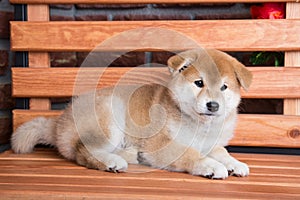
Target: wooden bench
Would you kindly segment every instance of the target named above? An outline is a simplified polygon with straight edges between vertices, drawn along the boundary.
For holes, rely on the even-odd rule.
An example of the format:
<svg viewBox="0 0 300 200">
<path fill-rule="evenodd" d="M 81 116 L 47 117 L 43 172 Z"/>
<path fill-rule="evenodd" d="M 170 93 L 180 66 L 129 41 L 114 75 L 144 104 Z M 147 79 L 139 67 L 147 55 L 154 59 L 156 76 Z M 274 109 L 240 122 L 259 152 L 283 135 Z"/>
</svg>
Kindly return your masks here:
<svg viewBox="0 0 300 200">
<path fill-rule="evenodd" d="M 215 48 L 226 51 L 285 51 L 285 66 L 281 68 L 267 67 L 250 68 L 254 75 L 253 85 L 247 93 L 242 93 L 243 98 L 284 98 L 284 114 L 278 115 L 240 114 L 235 136 L 229 145 L 247 147 L 267 147 L 300 148 L 300 83 L 298 79 L 300 73 L 300 43 L 300 4 L 290 0 L 286 0 L 287 4 L 286 19 L 278 20 L 226 20 L 218 21 L 214 20 L 194 21 L 143 21 L 131 22 L 127 21 L 81 22 L 49 22 L 49 4 L 54 3 L 199 3 L 249 2 L 240 0 L 190 0 L 186 1 L 174 0 L 165 1 L 161 0 L 119 1 L 95 0 L 10 0 L 14 4 L 28 4 L 28 22 L 11 22 L 11 47 L 13 51 L 29 51 L 29 68 L 12 68 L 13 93 L 14 97 L 23 97 L 30 98 L 30 110 L 13 110 L 13 116 L 14 128 L 31 119 L 38 116 L 54 117 L 59 115 L 61 111 L 51 110 L 50 98 L 71 97 L 74 93 L 73 89 L 79 69 L 89 77 L 93 77 L 97 68 L 50 68 L 49 52 L 56 51 L 79 51 L 88 52 L 92 50 L 100 43 L 122 32 L 143 27 L 153 28 L 157 27 L 175 31 L 193 39 L 204 47 Z M 214 199 L 300 199 L 300 161 L 298 155 L 278 155 L 246 153 L 234 153 L 235 157 L 249 165 L 251 172 L 249 177 L 242 178 L 230 177 L 226 180 L 212 180 L 181 173 L 173 173 L 160 170 L 155 170 L 142 166 L 130 165 L 128 173 L 116 174 L 87 169 L 79 166 L 62 158 L 52 149 L 37 149 L 35 153 L 23 155 L 14 154 L 10 151 L 0 154 L 0 191 L 1 199 L 89 199 L 100 198 L 131 199 L 136 198 L 159 199 L 193 198 Z M 107 69 L 97 87 L 101 87 L 115 84 L 124 74 L 133 68 L 111 68 Z M 166 68 L 141 68 L 134 72 L 140 75 L 144 73 L 164 76 Z M 156 47 L 162 49 L 183 50 L 187 47 L 173 46 L 164 46 L 164 42 L 160 42 L 161 46 Z M 134 47 L 120 45 L 100 50 L 127 50 Z M 154 51 L 158 50 L 150 46 L 141 50 Z M 89 82 L 83 80 L 82 84 L 88 88 Z M 156 80 L 151 76 L 146 81 Z M 254 0 L 250 2 L 264 2 L 259 0 Z M 267 2 L 279 2 L 270 0 Z"/>
</svg>

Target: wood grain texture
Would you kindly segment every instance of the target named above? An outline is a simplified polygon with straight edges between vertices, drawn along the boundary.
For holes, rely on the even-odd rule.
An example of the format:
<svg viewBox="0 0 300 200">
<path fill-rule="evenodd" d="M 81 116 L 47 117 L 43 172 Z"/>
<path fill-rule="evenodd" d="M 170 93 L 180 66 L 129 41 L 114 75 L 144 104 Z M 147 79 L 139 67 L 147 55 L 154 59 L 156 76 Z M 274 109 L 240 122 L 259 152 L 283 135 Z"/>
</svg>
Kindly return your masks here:
<svg viewBox="0 0 300 200">
<path fill-rule="evenodd" d="M 162 3 L 166 4 L 185 3 L 240 3 L 244 2 L 249 3 L 254 3 L 267 2 L 264 0 L 247 0 L 249 1 L 243 0 L 113 0 L 115 1 L 107 0 L 10 0 L 11 3 L 18 4 L 62 4 L 60 3 L 67 4 L 75 4 L 79 3 L 90 4 L 135 4 L 137 3 L 142 4 L 151 4 L 153 3 L 158 4 Z M 295 2 L 298 0 L 268 0 L 268 2 Z"/>
<path fill-rule="evenodd" d="M 236 177 L 230 177 L 225 180 L 211 180 L 187 174 L 154 169 L 139 165 L 130 165 L 127 173 L 123 173 L 117 174 L 88 169 L 79 166 L 62 158 L 54 150 L 37 149 L 34 153 L 23 155 L 14 154 L 10 151 L 0 154 L 0 187 L 1 199 L 42 199 L 76 199 L 184 199 L 300 199 L 300 164 L 298 156 L 277 155 L 239 154 L 231 154 L 236 158 L 248 164 L 250 168 L 250 176 L 242 178 Z"/>
<path fill-rule="evenodd" d="M 49 13 L 50 13 L 48 5 L 28 5 L 27 8 L 27 20 L 32 22 L 35 21 L 49 21 L 50 17 Z"/>
<path fill-rule="evenodd" d="M 62 111 L 56 110 L 18 110 L 16 109 L 12 111 L 13 115 L 13 129 L 16 130 L 16 128 L 23 124 L 24 123 L 38 117 L 44 117 L 51 118 L 56 117 L 62 114 Z"/>
<path fill-rule="evenodd" d="M 49 21 L 50 15 L 49 5 L 27 5 L 27 17 L 28 21 L 34 22 L 39 21 Z M 48 52 L 28 52 L 28 64 L 29 68 L 49 68 L 50 66 L 50 57 Z M 30 109 L 35 110 L 49 110 L 51 106 L 51 103 L 49 99 L 34 98 L 30 99 L 29 104 Z"/>
<path fill-rule="evenodd" d="M 300 100 L 299 98 L 297 99 L 285 99 L 284 102 L 284 114 L 289 115 L 300 115 Z M 300 71 L 300 51 L 295 51 L 293 52 L 286 52 L 285 55 L 285 65 L 286 67 L 293 66 L 298 67 Z M 286 14 L 286 18 L 291 19 L 300 19 L 300 4 L 298 3 L 287 3 Z M 300 33 L 298 35 L 300 38 Z"/>
<path fill-rule="evenodd" d="M 11 22 L 11 48 L 15 51 L 92 51 L 96 46 L 98 51 L 103 50 L 116 51 L 121 49 L 125 51 L 140 50 L 182 50 L 199 47 L 214 48 L 227 51 L 249 51 L 270 50 L 283 51 L 300 50 L 300 20 L 217 20 L 183 21 L 114 21 L 92 22 Z"/>
<path fill-rule="evenodd" d="M 300 116 L 294 116 L 272 115 L 264 115 L 246 114 L 248 115 L 240 114 L 239 117 L 237 126 L 234 137 L 232 141 L 230 141 L 230 145 L 243 146 L 250 146 L 273 147 L 282 147 L 293 148 L 291 147 L 300 148 L 300 136 L 292 137 L 293 134 L 292 131 L 300 131 Z"/>
<path fill-rule="evenodd" d="M 12 70 L 13 90 L 13 96 L 18 97 L 67 97 L 77 95 L 87 91 L 93 90 L 97 88 L 112 86 L 118 84 L 144 84 L 155 83 L 165 85 L 169 78 L 169 73 L 166 67 L 157 68 L 106 68 L 106 70 L 99 68 L 53 68 L 43 69 L 13 68 Z M 254 68 L 249 68 L 253 73 L 254 77 L 253 82 L 250 88 L 247 92 L 242 91 L 242 97 L 247 98 L 300 98 L 300 82 L 297 81 L 300 74 L 300 70 L 292 67 L 287 68 L 263 67 L 256 67 Z"/>
<path fill-rule="evenodd" d="M 295 128 L 295 129 L 300 130 L 300 116 L 294 116 L 272 115 L 249 115 L 251 114 L 243 115 L 239 115 L 239 116 L 235 137 L 230 141 L 230 144 L 236 146 L 254 146 L 271 147 L 275 147 L 300 148 L 300 137 L 291 138 L 289 131 Z M 55 117 L 60 115 L 63 111 L 41 111 L 19 110 L 13 110 L 13 119 L 14 129 L 15 129 L 22 124 L 34 118 L 42 116 L 49 117 Z"/>
</svg>

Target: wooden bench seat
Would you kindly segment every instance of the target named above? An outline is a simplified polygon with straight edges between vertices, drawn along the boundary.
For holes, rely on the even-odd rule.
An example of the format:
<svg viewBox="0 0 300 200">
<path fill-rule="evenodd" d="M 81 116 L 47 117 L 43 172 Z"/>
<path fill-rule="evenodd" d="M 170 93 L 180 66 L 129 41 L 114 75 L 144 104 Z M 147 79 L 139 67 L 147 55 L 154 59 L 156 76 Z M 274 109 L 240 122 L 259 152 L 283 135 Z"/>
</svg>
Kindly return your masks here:
<svg viewBox="0 0 300 200">
<path fill-rule="evenodd" d="M 230 177 L 225 180 L 211 180 L 182 173 L 168 172 L 162 170 L 158 170 L 138 165 L 130 165 L 127 173 L 116 174 L 87 169 L 79 166 L 73 163 L 69 162 L 57 155 L 56 151 L 52 150 L 38 149 L 35 153 L 23 155 L 18 155 L 14 154 L 10 151 L 0 154 L 0 187 L 1 199 L 93 199 L 97 198 L 110 199 L 188 199 L 196 198 L 199 199 L 299 199 L 300 195 L 300 163 L 299 156 L 255 154 L 234 154 L 235 157 L 249 165 L 251 169 L 251 176 L 242 178 L 236 177 Z"/>
<path fill-rule="evenodd" d="M 102 68 L 77 68 L 73 66 L 66 68 L 51 68 L 49 52 L 73 51 L 89 52 L 102 42 L 125 31 L 129 31 L 135 28 L 162 28 L 175 31 L 192 39 L 204 47 L 215 48 L 226 51 L 285 51 L 285 67 L 261 67 L 249 68 L 254 74 L 253 84 L 247 93 L 242 92 L 242 98 L 275 98 L 284 99 L 284 112 L 279 115 L 240 114 L 235 136 L 229 144 L 241 147 L 271 147 L 300 149 L 300 37 L 300 4 L 293 0 L 268 0 L 268 2 L 287 2 L 286 20 L 227 20 L 139 21 L 129 22 L 107 21 L 98 22 L 78 21 L 49 22 L 49 5 L 57 3 L 64 4 L 127 3 L 211 3 L 266 2 L 262 0 L 247 1 L 243 0 L 141 0 L 137 1 L 121 0 L 114 1 L 102 0 L 10 0 L 14 4 L 27 4 L 28 22 L 11 22 L 11 47 L 13 51 L 28 51 L 28 67 L 12 69 L 12 90 L 15 98 L 30 98 L 29 109 L 13 110 L 14 129 L 25 122 L 39 116 L 52 117 L 58 116 L 63 111 L 51 110 L 51 98 L 64 98 L 79 94 L 94 87 L 90 80 L 96 78 Z M 248 164 L 250 168 L 250 176 L 242 178 L 232 176 L 225 180 L 211 180 L 182 173 L 169 172 L 136 165 L 130 165 L 127 173 L 116 174 L 87 169 L 64 159 L 53 149 L 38 148 L 34 153 L 17 155 L 10 150 L 0 154 L 0 199 L 117 199 L 255 199 L 300 199 L 300 157 L 296 155 L 278 155 L 247 153 L 233 153 L 236 158 Z M 138 68 L 133 71 L 129 66 L 125 68 L 107 68 L 96 87 L 99 88 L 116 84 L 122 76 L 129 71 L 133 72 L 129 83 L 139 83 L 140 80 L 148 82 L 167 80 L 166 68 Z M 157 41 L 135 51 L 158 51 L 162 49 L 174 51 L 180 51 L 190 47 L 172 43 L 167 44 L 157 36 Z M 97 51 L 126 51 L 138 47 L 134 45 L 121 45 L 105 45 Z M 80 82 L 80 90 L 73 91 L 79 69 L 89 78 Z M 81 37 L 87 33 L 89 37 Z"/>
</svg>

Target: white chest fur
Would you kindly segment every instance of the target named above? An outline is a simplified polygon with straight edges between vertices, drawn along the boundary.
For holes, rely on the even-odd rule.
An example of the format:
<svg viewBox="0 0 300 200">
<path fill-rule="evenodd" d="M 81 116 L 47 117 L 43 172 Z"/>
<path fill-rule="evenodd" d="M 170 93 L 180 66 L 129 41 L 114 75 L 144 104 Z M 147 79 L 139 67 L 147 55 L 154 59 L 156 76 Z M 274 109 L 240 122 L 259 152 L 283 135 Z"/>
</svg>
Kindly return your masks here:
<svg viewBox="0 0 300 200">
<path fill-rule="evenodd" d="M 223 143 L 227 143 L 227 141 L 221 141 L 228 137 L 224 137 L 229 132 L 228 128 L 225 123 L 225 120 L 220 117 L 216 118 L 215 117 L 205 121 L 198 120 L 200 121 L 193 121 L 188 119 L 182 118 L 181 122 L 170 120 L 168 124 L 169 132 L 173 140 L 187 147 L 191 147 L 198 150 L 204 156 L 208 154 L 216 145 L 223 145 Z"/>
</svg>

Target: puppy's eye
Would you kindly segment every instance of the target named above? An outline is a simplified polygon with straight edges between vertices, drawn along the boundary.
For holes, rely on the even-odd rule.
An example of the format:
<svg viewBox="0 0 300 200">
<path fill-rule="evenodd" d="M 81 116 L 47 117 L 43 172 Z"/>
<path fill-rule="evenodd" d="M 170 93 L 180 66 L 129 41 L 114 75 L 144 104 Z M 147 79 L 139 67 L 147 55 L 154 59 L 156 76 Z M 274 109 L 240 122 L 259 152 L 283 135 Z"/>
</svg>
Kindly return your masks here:
<svg viewBox="0 0 300 200">
<path fill-rule="evenodd" d="M 228 87 L 227 84 L 224 84 L 220 89 L 221 91 L 225 91 Z"/>
<path fill-rule="evenodd" d="M 204 87 L 204 84 L 202 80 L 197 80 L 193 83 L 198 87 L 200 88 Z"/>
</svg>

